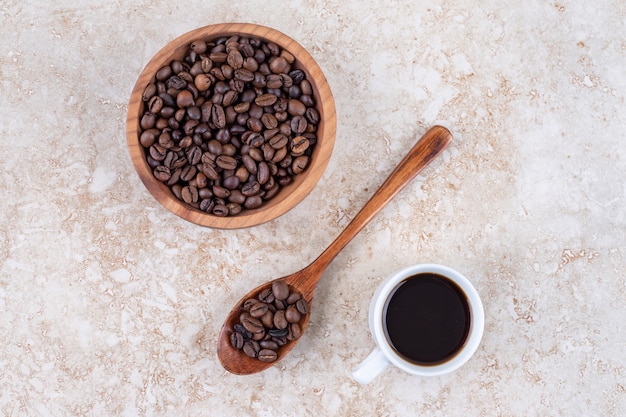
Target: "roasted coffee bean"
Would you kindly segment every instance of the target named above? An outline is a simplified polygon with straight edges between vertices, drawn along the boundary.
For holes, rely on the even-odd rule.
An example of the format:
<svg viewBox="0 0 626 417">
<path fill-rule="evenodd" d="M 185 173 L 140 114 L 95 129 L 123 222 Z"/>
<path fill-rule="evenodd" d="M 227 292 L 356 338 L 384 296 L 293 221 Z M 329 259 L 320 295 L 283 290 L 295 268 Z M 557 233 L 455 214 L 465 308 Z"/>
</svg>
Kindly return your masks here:
<svg viewBox="0 0 626 417">
<path fill-rule="evenodd" d="M 257 195 L 252 195 L 254 196 L 248 196 L 245 201 L 244 203 L 244 207 L 251 210 L 259 207 L 262 205 L 263 201 L 262 197 Z"/>
<path fill-rule="evenodd" d="M 269 67 L 270 69 L 274 74 L 278 74 L 288 72 L 290 69 L 290 65 L 284 57 L 280 56 L 279 56 L 271 60 L 270 59 Z"/>
<path fill-rule="evenodd" d="M 264 161 L 258 164 L 257 173 L 257 180 L 260 185 L 265 185 L 268 181 L 270 176 L 270 172 L 268 164 Z"/>
<path fill-rule="evenodd" d="M 251 308 L 255 305 L 259 303 L 260 303 L 260 301 L 256 299 L 252 298 L 248 298 L 250 299 L 245 300 L 243 304 L 243 309 L 247 312 L 249 313 Z"/>
<path fill-rule="evenodd" d="M 265 328 L 268 329 L 272 328 L 273 324 L 273 317 L 274 313 L 270 310 L 268 305 L 268 310 L 260 319 Z"/>
<path fill-rule="evenodd" d="M 215 204 L 215 205 L 212 210 L 212 214 L 213 214 L 220 217 L 224 217 L 228 216 L 229 212 L 229 210 L 227 206 L 223 204 Z"/>
<path fill-rule="evenodd" d="M 258 342 L 254 340 L 246 340 L 244 343 L 242 348 L 244 353 L 248 356 L 254 358 L 256 358 L 260 350 L 260 347 Z"/>
<path fill-rule="evenodd" d="M 293 138 L 290 144 L 290 150 L 292 155 L 297 156 L 304 154 L 304 153 L 309 147 L 309 142 L 307 138 L 303 136 L 295 136 L 297 137 Z"/>
<path fill-rule="evenodd" d="M 196 187 L 191 186 L 187 186 L 182 188 L 182 198 L 185 202 L 189 204 L 196 203 L 198 200 L 198 191 Z"/>
<path fill-rule="evenodd" d="M 274 327 L 278 329 L 284 329 L 288 326 L 289 322 L 287 320 L 285 316 L 285 310 L 277 310 L 274 314 L 273 321 Z"/>
<path fill-rule="evenodd" d="M 309 311 L 309 307 L 307 301 L 303 299 L 300 299 L 296 301 L 295 305 L 299 313 L 303 315 L 307 314 Z"/>
<path fill-rule="evenodd" d="M 292 305 L 288 307 L 285 311 L 285 316 L 286 320 L 290 323 L 296 323 L 300 321 L 301 316 L 299 312 L 296 307 Z"/>
<path fill-rule="evenodd" d="M 265 303 L 271 303 L 273 302 L 275 298 L 272 291 L 271 287 L 263 290 L 259 293 L 258 298 L 261 301 Z"/>
<path fill-rule="evenodd" d="M 264 340 L 259 342 L 260 346 L 262 349 L 266 349 L 277 350 L 279 346 L 278 345 L 275 341 L 269 340 Z"/>
<path fill-rule="evenodd" d="M 165 158 L 167 153 L 167 149 L 161 145 L 159 144 L 153 144 L 150 148 L 150 157 L 157 161 L 163 161 Z"/>
<path fill-rule="evenodd" d="M 264 327 L 260 320 L 253 317 L 248 313 L 242 313 L 240 320 L 241 323 L 246 330 L 253 334 L 264 332 Z"/>
<path fill-rule="evenodd" d="M 297 175 L 298 174 L 304 171 L 304 170 L 307 166 L 308 165 L 309 157 L 305 155 L 303 155 L 296 158 L 295 158 L 292 164 L 292 169 L 293 173 Z"/>
<path fill-rule="evenodd" d="M 268 363 L 273 362 L 277 360 L 277 354 L 274 350 L 268 349 L 263 349 L 258 352 L 258 353 L 257 357 L 260 361 Z"/>
<path fill-rule="evenodd" d="M 171 177 L 171 173 L 169 168 L 165 166 L 161 165 L 158 165 L 154 170 L 154 175 L 159 181 L 164 182 L 168 181 Z"/>
<path fill-rule="evenodd" d="M 234 191 L 238 191 L 237 188 L 239 187 L 240 181 L 238 177 L 234 175 L 231 175 L 223 179 L 222 184 L 223 187 L 230 191 L 229 196 Z"/>
<path fill-rule="evenodd" d="M 211 119 L 216 128 L 221 129 L 225 127 L 226 125 L 226 120 L 225 116 L 224 109 L 221 105 L 217 104 L 216 104 L 212 106 L 211 115 Z"/>
<path fill-rule="evenodd" d="M 176 103 L 179 108 L 184 108 L 193 105 L 194 101 L 193 96 L 191 92 L 187 90 L 182 90 L 184 91 L 180 91 L 176 97 Z"/>
<path fill-rule="evenodd" d="M 263 316 L 268 310 L 268 305 L 264 303 L 260 302 L 257 301 L 250 309 L 249 311 L 251 316 L 255 318 L 259 318 Z"/>
<path fill-rule="evenodd" d="M 286 309 L 288 305 L 287 306 L 286 300 L 282 300 L 276 299 L 273 304 L 277 310 L 284 310 Z"/>
<path fill-rule="evenodd" d="M 287 337 L 288 340 L 292 341 L 300 338 L 302 334 L 301 328 L 298 323 L 292 323 L 289 325 L 289 329 Z"/>
<path fill-rule="evenodd" d="M 272 283 L 272 291 L 276 300 L 286 300 L 290 293 L 288 285 L 283 281 L 281 280 L 277 280 Z"/>
<path fill-rule="evenodd" d="M 256 181 L 249 181 L 242 186 L 241 191 L 244 196 L 248 197 L 257 195 L 260 191 L 261 189 L 260 184 Z"/>
<path fill-rule="evenodd" d="M 305 117 L 303 116 L 299 116 L 299 115 L 292 118 L 291 121 L 290 126 L 293 133 L 300 134 L 305 132 L 307 128 L 308 124 Z"/>
<path fill-rule="evenodd" d="M 244 338 L 242 334 L 238 332 L 233 332 L 230 337 L 230 342 L 232 347 L 238 350 L 243 348 L 244 343 Z"/>
<path fill-rule="evenodd" d="M 180 179 L 187 182 L 194 178 L 197 172 L 197 168 L 193 165 L 187 165 L 182 168 L 180 175 Z"/>
<path fill-rule="evenodd" d="M 199 206 L 200 210 L 204 211 L 205 212 L 212 212 L 212 210 L 215 204 L 214 200 L 210 198 L 205 198 L 203 199 L 202 199 Z"/>
<path fill-rule="evenodd" d="M 270 106 L 274 104 L 277 100 L 277 96 L 273 94 L 268 93 L 258 96 L 255 100 L 255 104 L 256 104 L 261 107 Z"/>
<path fill-rule="evenodd" d="M 299 292 L 293 291 L 292 290 L 286 300 L 287 304 L 290 305 L 294 304 L 299 300 L 301 299 L 301 295 Z"/>
<path fill-rule="evenodd" d="M 278 342 L 275 338 L 280 338 L 284 337 L 288 334 L 288 330 L 286 326 L 285 328 L 280 329 L 276 328 L 274 328 L 268 331 L 268 333 L 272 338 L 273 341 Z"/>
<path fill-rule="evenodd" d="M 237 163 L 236 159 L 230 156 L 225 155 L 221 155 L 216 158 L 216 165 L 221 168 L 225 170 L 232 170 L 236 169 L 237 165 Z"/>
<path fill-rule="evenodd" d="M 306 107 L 300 100 L 296 99 L 290 99 L 288 102 L 287 112 L 291 115 L 294 116 L 303 116 L 306 112 Z"/>
<path fill-rule="evenodd" d="M 239 68 L 234 71 L 234 78 L 241 81 L 246 82 L 252 82 L 255 78 L 255 74 L 251 71 L 247 69 L 243 68 Z"/>
<path fill-rule="evenodd" d="M 289 140 L 288 136 L 280 133 L 270 138 L 269 143 L 271 147 L 275 149 L 279 149 L 284 147 L 288 144 Z"/>
<path fill-rule="evenodd" d="M 238 323 L 233 326 L 233 330 L 240 333 L 245 337 L 243 338 L 248 339 L 252 338 L 252 333 L 248 332 L 243 326 L 241 323 Z"/>
<path fill-rule="evenodd" d="M 215 196 L 219 198 L 226 198 L 230 195 L 230 191 L 226 188 L 215 184 L 212 188 L 212 191 Z"/>
<path fill-rule="evenodd" d="M 308 107 L 305 113 L 305 116 L 308 122 L 312 124 L 316 125 L 319 123 L 320 119 L 320 115 L 318 111 L 314 108 L 312 107 Z"/>
</svg>

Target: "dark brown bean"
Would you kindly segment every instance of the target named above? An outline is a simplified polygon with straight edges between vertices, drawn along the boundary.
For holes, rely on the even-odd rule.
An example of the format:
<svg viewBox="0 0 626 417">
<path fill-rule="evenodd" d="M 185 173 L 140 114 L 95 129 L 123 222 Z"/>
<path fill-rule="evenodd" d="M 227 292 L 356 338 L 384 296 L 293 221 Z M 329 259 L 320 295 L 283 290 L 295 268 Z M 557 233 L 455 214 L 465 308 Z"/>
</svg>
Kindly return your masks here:
<svg viewBox="0 0 626 417">
<path fill-rule="evenodd" d="M 261 107 L 270 106 L 274 104 L 277 100 L 277 96 L 273 94 L 269 93 L 268 93 L 258 96 L 255 100 L 255 104 L 256 104 Z"/>
<path fill-rule="evenodd" d="M 272 283 L 272 291 L 276 300 L 286 300 L 289 295 L 290 291 L 289 292 L 289 287 L 285 282 L 281 280 L 277 280 Z"/>
<path fill-rule="evenodd" d="M 223 155 L 221 155 L 216 158 L 216 165 L 221 168 L 225 170 L 232 170 L 236 169 L 237 165 L 237 163 L 236 159 L 231 156 Z"/>
<path fill-rule="evenodd" d="M 277 310 L 274 314 L 273 321 L 274 327 L 278 329 L 286 329 L 289 324 L 285 317 L 285 310 Z"/>
<path fill-rule="evenodd" d="M 304 315 L 308 313 L 309 311 L 309 306 L 306 300 L 302 298 L 295 302 L 295 304 L 297 309 L 300 314 Z"/>
<path fill-rule="evenodd" d="M 276 361 L 278 357 L 276 352 L 274 350 L 268 349 L 263 349 L 258 352 L 258 353 L 257 357 L 260 361 L 268 363 Z"/>
<path fill-rule="evenodd" d="M 258 342 L 254 340 L 248 340 L 246 341 L 245 341 L 242 348 L 244 353 L 248 356 L 251 357 L 256 358 L 260 350 L 260 347 Z"/>
<path fill-rule="evenodd" d="M 296 323 L 300 321 L 301 315 L 295 306 L 292 305 L 287 308 L 285 312 L 285 316 L 286 320 L 290 323 Z"/>
<path fill-rule="evenodd" d="M 233 332 L 230 337 L 230 342 L 232 347 L 238 350 L 242 349 L 244 342 L 244 338 L 242 334 L 238 332 Z"/>
</svg>

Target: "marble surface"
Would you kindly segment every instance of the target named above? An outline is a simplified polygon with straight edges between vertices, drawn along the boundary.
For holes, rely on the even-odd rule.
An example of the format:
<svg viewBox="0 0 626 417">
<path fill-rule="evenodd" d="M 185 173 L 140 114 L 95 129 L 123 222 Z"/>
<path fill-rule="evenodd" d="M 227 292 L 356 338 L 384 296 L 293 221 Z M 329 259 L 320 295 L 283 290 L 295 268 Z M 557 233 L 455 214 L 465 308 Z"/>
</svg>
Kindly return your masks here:
<svg viewBox="0 0 626 417">
<path fill-rule="evenodd" d="M 311 416 L 315 415 L 360 416 L 622 416 L 626 408 L 626 179 L 626 75 L 626 3 L 619 1 L 369 1 L 194 1 L 60 1 L 4 0 L 0 5 L 0 196 L 0 414 L 4 416 Z M 260 23 L 283 31 L 308 49 L 325 72 L 335 96 L 338 118 L 337 142 L 327 171 L 310 196 L 291 212 L 263 226 L 235 231 L 212 230 L 185 222 L 161 207 L 145 189 L 133 168 L 126 146 L 125 122 L 128 97 L 141 68 L 167 41 L 198 26 L 231 21 Z M 268 278 L 293 272 L 311 262 L 339 233 L 419 136 L 435 122 L 449 127 L 456 137 L 452 146 L 411 184 L 334 260 L 318 287 L 309 330 L 287 359 L 261 374 L 243 377 L 226 373 L 216 359 L 216 337 L 229 307 L 245 292 Z M 389 368 L 369 385 L 359 386 L 349 373 L 375 346 L 367 327 L 367 308 L 375 287 L 390 273 L 411 263 L 436 262 L 456 268 L 470 278 L 483 298 L 486 316 L 485 334 L 476 355 L 455 374 L 423 379 Z"/>
</svg>

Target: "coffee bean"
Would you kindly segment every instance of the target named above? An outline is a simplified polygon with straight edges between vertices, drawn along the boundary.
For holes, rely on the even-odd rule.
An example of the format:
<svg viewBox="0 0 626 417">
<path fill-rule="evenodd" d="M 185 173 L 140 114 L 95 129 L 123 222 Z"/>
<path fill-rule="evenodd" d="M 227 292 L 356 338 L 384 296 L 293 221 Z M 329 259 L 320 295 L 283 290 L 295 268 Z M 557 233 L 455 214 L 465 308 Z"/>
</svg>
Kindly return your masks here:
<svg viewBox="0 0 626 417">
<path fill-rule="evenodd" d="M 264 289 L 259 293 L 258 298 L 261 301 L 265 303 L 269 303 L 273 302 L 275 298 L 274 297 L 271 287 Z"/>
<path fill-rule="evenodd" d="M 276 328 L 274 328 L 268 331 L 268 334 L 273 338 L 271 339 L 280 345 L 278 346 L 282 346 L 277 339 L 284 337 L 288 334 L 288 330 L 286 326 L 285 328 L 280 329 Z"/>
<path fill-rule="evenodd" d="M 215 205 L 212 210 L 212 214 L 213 214 L 220 217 L 224 217 L 228 216 L 229 212 L 229 210 L 227 206 L 223 204 L 215 204 Z"/>
<path fill-rule="evenodd" d="M 262 349 L 266 349 L 277 350 L 279 346 L 278 345 L 275 341 L 269 340 L 264 340 L 260 342 L 259 341 L 260 346 Z M 243 340 L 242 343 L 243 345 Z"/>
<path fill-rule="evenodd" d="M 248 196 L 244 202 L 244 206 L 245 208 L 250 210 L 255 209 L 261 206 L 263 202 L 262 196 L 254 195 L 252 196 Z"/>
<path fill-rule="evenodd" d="M 259 351 L 257 356 L 260 361 L 265 362 L 267 363 L 276 361 L 277 357 L 277 353 L 273 350 L 269 349 L 264 349 Z"/>
<path fill-rule="evenodd" d="M 249 181 L 242 186 L 241 191 L 244 196 L 248 197 L 257 195 L 260 191 L 261 189 L 260 184 L 256 181 Z"/>
<path fill-rule="evenodd" d="M 238 332 L 233 332 L 230 337 L 230 342 L 232 347 L 238 350 L 242 349 L 244 342 L 244 338 L 242 334 Z"/>
<path fill-rule="evenodd" d="M 287 304 L 290 305 L 294 304 L 299 300 L 301 299 L 301 295 L 299 292 L 293 291 L 292 290 L 286 300 Z"/>
<path fill-rule="evenodd" d="M 309 142 L 307 138 L 303 136 L 295 136 L 297 137 L 293 138 L 290 144 L 290 150 L 292 155 L 302 155 L 309 147 Z"/>
<path fill-rule="evenodd" d="M 198 191 L 196 187 L 191 186 L 187 186 L 182 188 L 182 198 L 185 202 L 189 204 L 196 203 L 198 200 Z"/>
<path fill-rule="evenodd" d="M 308 164 L 309 158 L 308 156 L 302 155 L 303 156 L 298 156 L 293 162 L 292 166 L 292 170 L 294 174 L 298 174 L 304 171 Z"/>
<path fill-rule="evenodd" d="M 299 312 L 296 307 L 292 305 L 292 306 L 288 307 L 285 312 L 285 316 L 286 320 L 290 323 L 296 323 L 300 321 L 301 316 Z"/>
<path fill-rule="evenodd" d="M 277 96 L 273 94 L 268 93 L 258 96 L 255 100 L 255 104 L 262 107 L 269 106 L 273 105 L 277 100 Z"/>
<path fill-rule="evenodd" d="M 295 99 L 291 99 L 288 101 L 288 105 L 287 110 L 290 115 L 295 116 L 303 116 L 306 112 L 306 106 L 299 100 Z"/>
<path fill-rule="evenodd" d="M 257 302 L 256 304 L 251 307 L 249 311 L 251 316 L 254 318 L 259 318 L 263 316 L 268 310 L 268 305 L 264 303 L 260 302 Z"/>
<path fill-rule="evenodd" d="M 286 300 L 290 293 L 288 285 L 283 281 L 281 280 L 277 280 L 279 281 L 274 281 L 272 284 L 272 291 L 276 300 Z"/>
<path fill-rule="evenodd" d="M 275 58 L 270 61 L 269 66 L 270 70 L 275 74 L 278 74 L 288 72 L 290 69 L 290 65 L 284 57 L 280 56 Z"/>
<path fill-rule="evenodd" d="M 295 304 L 296 307 L 299 313 L 303 315 L 307 314 L 309 311 L 309 307 L 307 301 L 301 298 L 302 299 L 297 300 Z"/>
<path fill-rule="evenodd" d="M 289 330 L 288 337 L 287 335 L 288 340 L 295 340 L 300 338 L 302 334 L 301 328 L 298 323 L 291 323 L 289 326 Z"/>
<path fill-rule="evenodd" d="M 284 329 L 288 326 L 289 322 L 287 320 L 285 316 L 285 310 L 278 310 L 274 313 L 273 322 L 275 328 L 280 329 Z"/>
<path fill-rule="evenodd" d="M 225 155 L 221 155 L 216 158 L 216 165 L 221 168 L 225 170 L 232 170 L 236 169 L 237 165 L 237 163 L 236 159 L 230 156 Z"/>
<path fill-rule="evenodd" d="M 299 115 L 294 117 L 291 121 L 290 125 L 293 133 L 300 134 L 305 132 L 308 124 L 305 117 Z"/>
<path fill-rule="evenodd" d="M 254 358 L 256 358 L 260 350 L 260 347 L 258 342 L 254 340 L 246 340 L 244 343 L 242 348 L 244 353 L 248 356 Z"/>
<path fill-rule="evenodd" d="M 270 137 L 269 143 L 271 147 L 275 149 L 279 149 L 282 148 L 288 144 L 289 140 L 288 136 L 279 133 L 271 138 Z"/>
<path fill-rule="evenodd" d="M 168 181 L 171 177 L 171 173 L 169 168 L 165 166 L 162 165 L 158 165 L 154 170 L 154 175 L 159 181 L 164 182 Z"/>
<path fill-rule="evenodd" d="M 214 105 L 212 106 L 211 115 L 211 119 L 216 128 L 221 129 L 225 127 L 226 125 L 226 119 L 223 107 L 220 105 Z"/>
<path fill-rule="evenodd" d="M 272 328 L 273 324 L 273 319 L 274 313 L 270 310 L 268 305 L 268 309 L 265 313 L 260 319 L 262 323 L 266 329 Z"/>
</svg>

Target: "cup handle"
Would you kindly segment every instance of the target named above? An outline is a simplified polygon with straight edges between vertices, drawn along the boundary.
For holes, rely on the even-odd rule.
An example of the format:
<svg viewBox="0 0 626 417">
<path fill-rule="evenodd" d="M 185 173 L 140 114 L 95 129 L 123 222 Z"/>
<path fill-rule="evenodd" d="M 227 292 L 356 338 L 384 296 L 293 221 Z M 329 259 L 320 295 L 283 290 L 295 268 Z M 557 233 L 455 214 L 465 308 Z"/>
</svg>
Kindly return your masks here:
<svg viewBox="0 0 626 417">
<path fill-rule="evenodd" d="M 352 372 L 352 377 L 361 384 L 366 384 L 370 382 L 388 366 L 391 365 L 389 361 L 378 347 L 376 347 L 365 360 L 358 365 Z"/>
</svg>

